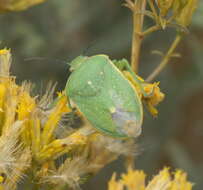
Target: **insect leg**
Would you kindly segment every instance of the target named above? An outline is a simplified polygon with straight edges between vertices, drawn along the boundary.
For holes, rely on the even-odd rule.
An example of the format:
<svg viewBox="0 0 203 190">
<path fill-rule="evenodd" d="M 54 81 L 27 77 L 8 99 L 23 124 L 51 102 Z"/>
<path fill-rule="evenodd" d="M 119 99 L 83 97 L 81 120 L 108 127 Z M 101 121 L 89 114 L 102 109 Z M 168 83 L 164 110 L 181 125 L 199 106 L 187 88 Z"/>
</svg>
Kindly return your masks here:
<svg viewBox="0 0 203 190">
<path fill-rule="evenodd" d="M 139 88 L 144 97 L 150 97 L 153 93 L 154 89 L 153 88 L 152 92 L 148 93 L 145 92 L 143 85 L 144 81 L 141 80 L 133 71 L 130 65 L 126 59 L 123 59 L 118 61 L 116 60 L 113 61 L 113 62 L 116 67 L 121 71 L 127 70 L 132 76 L 136 84 Z"/>
</svg>

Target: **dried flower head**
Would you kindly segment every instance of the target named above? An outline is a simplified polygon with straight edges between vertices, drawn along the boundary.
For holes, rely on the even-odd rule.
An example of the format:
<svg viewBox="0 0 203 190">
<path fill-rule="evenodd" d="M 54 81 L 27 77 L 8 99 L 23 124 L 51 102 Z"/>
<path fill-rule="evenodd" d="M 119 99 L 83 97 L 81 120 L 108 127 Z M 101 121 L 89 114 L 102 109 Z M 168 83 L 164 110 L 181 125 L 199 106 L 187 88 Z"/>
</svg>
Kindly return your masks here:
<svg viewBox="0 0 203 190">
<path fill-rule="evenodd" d="M 66 185 L 74 189 L 78 189 L 80 188 L 81 178 L 86 174 L 87 170 L 87 164 L 85 159 L 81 157 L 76 157 L 78 158 L 70 159 L 72 158 L 67 158 L 65 162 L 55 171 L 49 171 L 48 175 L 43 177 L 42 180 L 43 183 L 48 183 L 52 184 L 56 186 L 66 186 Z"/>
</svg>

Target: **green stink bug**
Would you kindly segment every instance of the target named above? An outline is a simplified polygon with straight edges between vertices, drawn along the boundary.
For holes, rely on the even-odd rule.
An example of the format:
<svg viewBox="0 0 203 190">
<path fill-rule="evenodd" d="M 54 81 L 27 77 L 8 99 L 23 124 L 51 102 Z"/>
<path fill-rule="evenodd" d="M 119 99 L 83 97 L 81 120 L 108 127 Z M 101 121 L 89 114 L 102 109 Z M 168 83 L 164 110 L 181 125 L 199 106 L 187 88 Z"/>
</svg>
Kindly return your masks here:
<svg viewBox="0 0 203 190">
<path fill-rule="evenodd" d="M 110 136 L 115 137 L 127 138 L 128 137 L 137 137 L 141 132 L 141 127 L 143 119 L 143 107 L 139 96 L 137 92 L 130 82 L 126 79 L 120 71 L 110 59 L 105 55 L 97 55 L 90 57 L 84 57 L 80 56 L 73 60 L 71 69 L 73 70 L 66 84 L 65 93 L 69 100 L 73 102 L 76 106 L 83 114 L 91 124 L 95 128 L 99 131 Z"/>
</svg>

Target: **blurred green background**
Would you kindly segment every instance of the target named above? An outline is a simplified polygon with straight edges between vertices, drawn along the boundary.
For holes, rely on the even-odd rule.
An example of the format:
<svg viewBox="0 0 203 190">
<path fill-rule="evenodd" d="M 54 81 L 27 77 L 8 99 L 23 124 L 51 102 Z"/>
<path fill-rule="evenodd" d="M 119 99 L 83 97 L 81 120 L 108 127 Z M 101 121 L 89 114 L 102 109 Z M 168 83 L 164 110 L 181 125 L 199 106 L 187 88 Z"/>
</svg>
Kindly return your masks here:
<svg viewBox="0 0 203 190">
<path fill-rule="evenodd" d="M 29 80 L 36 84 L 36 92 L 43 93 L 44 88 L 49 80 L 58 82 L 57 89 L 61 91 L 64 87 L 69 74 L 68 67 L 65 63 L 82 54 L 88 55 L 101 54 L 108 54 L 111 58 L 116 59 L 126 57 L 129 61 L 131 49 L 131 39 L 132 25 L 131 14 L 129 10 L 121 5 L 125 1 L 117 0 L 50 0 L 45 3 L 34 7 L 22 12 L 0 15 L 0 44 L 1 48 L 6 47 L 11 48 L 13 56 L 12 74 L 17 75 L 17 81 Z M 156 173 L 164 166 L 169 166 L 173 168 L 180 168 L 188 172 L 189 179 L 195 183 L 194 190 L 203 190 L 203 154 L 202 150 L 203 144 L 203 54 L 203 2 L 200 2 L 189 33 L 182 42 L 177 51 L 181 53 L 182 57 L 171 61 L 169 65 L 156 80 L 161 82 L 160 86 L 166 97 L 159 107 L 159 117 L 154 119 L 146 110 L 145 112 L 143 130 L 142 135 L 137 139 L 138 149 L 138 154 L 135 165 L 137 169 L 143 169 L 147 174 L 152 175 Z M 166 51 L 173 39 L 175 33 L 171 28 L 164 31 L 159 31 L 147 37 L 143 44 L 139 74 L 143 77 L 147 77 L 160 61 L 160 57 L 156 55 L 151 54 L 151 50 L 159 50 Z M 105 190 L 107 185 L 108 180 L 114 171 L 120 172 L 124 170 L 122 159 L 109 165 L 83 187 L 85 189 Z M 152 25 L 150 20 L 146 20 L 145 27 Z"/>
</svg>

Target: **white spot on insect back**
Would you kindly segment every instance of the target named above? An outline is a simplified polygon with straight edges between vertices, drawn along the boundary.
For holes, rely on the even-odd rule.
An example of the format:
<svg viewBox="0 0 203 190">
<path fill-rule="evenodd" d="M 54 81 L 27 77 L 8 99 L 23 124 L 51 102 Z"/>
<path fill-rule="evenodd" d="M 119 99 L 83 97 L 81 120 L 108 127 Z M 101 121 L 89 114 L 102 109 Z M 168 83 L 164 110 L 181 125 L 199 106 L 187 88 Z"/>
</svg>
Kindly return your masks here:
<svg viewBox="0 0 203 190">
<path fill-rule="evenodd" d="M 86 82 L 90 85 L 92 85 L 92 82 L 90 81 Z"/>
<path fill-rule="evenodd" d="M 93 89 L 95 89 L 95 87 L 92 82 L 93 81 L 88 81 L 87 84 Z"/>
<path fill-rule="evenodd" d="M 100 71 L 100 75 L 103 75 L 105 73 L 101 72 Z"/>
</svg>

